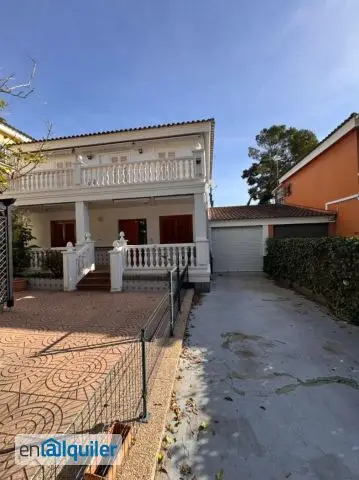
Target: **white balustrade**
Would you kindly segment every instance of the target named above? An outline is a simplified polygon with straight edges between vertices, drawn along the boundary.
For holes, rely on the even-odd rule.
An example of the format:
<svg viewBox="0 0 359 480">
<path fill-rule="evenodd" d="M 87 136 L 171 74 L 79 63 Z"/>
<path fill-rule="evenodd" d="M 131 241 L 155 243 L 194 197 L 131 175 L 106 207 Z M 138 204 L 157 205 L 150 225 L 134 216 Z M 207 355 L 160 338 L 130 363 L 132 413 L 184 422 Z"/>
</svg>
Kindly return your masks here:
<svg viewBox="0 0 359 480">
<path fill-rule="evenodd" d="M 84 243 L 76 246 L 76 266 L 77 284 L 86 274 L 95 269 L 95 258 L 94 241 L 92 241 L 90 233 L 86 233 Z"/>
<path fill-rule="evenodd" d="M 149 183 L 167 181 L 175 181 L 191 179 L 195 178 L 195 170 L 194 159 L 192 158 L 181 158 L 172 160 L 137 162 L 115 165 L 106 166 L 84 167 L 81 172 L 81 184 L 85 187 L 97 187 Z"/>
<path fill-rule="evenodd" d="M 65 189 L 73 186 L 74 174 L 73 169 L 57 169 L 55 170 L 39 170 L 28 174 L 9 182 L 9 185 L 7 190 L 16 193 L 24 193 L 38 191 L 45 191 L 57 189 Z"/>
<path fill-rule="evenodd" d="M 41 248 L 34 247 L 29 251 L 30 255 L 30 269 L 33 270 L 43 270 L 44 268 L 44 263 L 46 255 L 46 251 L 45 250 Z"/>
<path fill-rule="evenodd" d="M 184 244 L 158 244 L 136 245 L 127 245 L 125 257 L 125 266 L 127 270 L 161 270 L 170 268 L 177 265 L 177 261 L 180 267 L 184 267 L 188 264 L 190 266 L 196 266 L 196 247 L 194 243 L 186 243 Z"/>
<path fill-rule="evenodd" d="M 83 187 L 98 188 L 111 186 L 139 184 L 162 182 L 171 182 L 195 179 L 199 176 L 194 157 L 187 157 L 168 160 L 153 160 L 141 162 L 133 162 L 116 165 L 103 165 L 90 167 L 82 165 L 76 165 L 75 168 L 44 170 L 37 170 L 21 177 L 10 182 L 7 191 L 13 193 L 27 193 L 39 191 L 51 191 L 72 188 L 81 186 Z"/>
<path fill-rule="evenodd" d="M 75 248 L 71 242 L 68 242 L 66 249 L 63 253 L 64 290 L 69 291 L 75 290 L 77 284 L 86 274 L 95 269 L 95 256 L 94 241 L 92 241 L 90 233 L 85 233 L 85 240 L 83 244 L 77 244 Z"/>
</svg>

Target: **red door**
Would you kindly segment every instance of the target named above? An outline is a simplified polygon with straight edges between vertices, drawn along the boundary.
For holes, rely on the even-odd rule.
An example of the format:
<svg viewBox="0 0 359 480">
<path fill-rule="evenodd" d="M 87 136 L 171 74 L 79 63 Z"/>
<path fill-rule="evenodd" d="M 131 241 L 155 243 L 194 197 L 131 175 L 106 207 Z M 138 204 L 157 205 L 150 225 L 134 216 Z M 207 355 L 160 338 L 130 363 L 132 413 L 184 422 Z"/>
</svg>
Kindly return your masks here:
<svg viewBox="0 0 359 480">
<path fill-rule="evenodd" d="M 74 219 L 69 221 L 51 221 L 50 225 L 51 231 L 51 247 L 65 247 L 68 242 L 72 242 L 74 246 L 76 242 L 76 227 Z"/>
<path fill-rule="evenodd" d="M 119 232 L 123 231 L 125 235 L 125 239 L 128 240 L 128 244 L 131 245 L 138 245 L 140 242 L 140 231 L 139 224 L 138 220 L 128 219 L 124 220 L 119 220 L 118 225 L 119 223 Z"/>
<path fill-rule="evenodd" d="M 146 219 L 125 219 L 118 221 L 119 232 L 123 231 L 125 235 L 125 239 L 128 240 L 128 245 L 139 245 L 147 243 L 147 224 Z"/>
<path fill-rule="evenodd" d="M 160 243 L 164 244 L 175 243 L 193 243 L 193 226 L 192 215 L 177 215 L 173 216 L 160 216 Z"/>
</svg>

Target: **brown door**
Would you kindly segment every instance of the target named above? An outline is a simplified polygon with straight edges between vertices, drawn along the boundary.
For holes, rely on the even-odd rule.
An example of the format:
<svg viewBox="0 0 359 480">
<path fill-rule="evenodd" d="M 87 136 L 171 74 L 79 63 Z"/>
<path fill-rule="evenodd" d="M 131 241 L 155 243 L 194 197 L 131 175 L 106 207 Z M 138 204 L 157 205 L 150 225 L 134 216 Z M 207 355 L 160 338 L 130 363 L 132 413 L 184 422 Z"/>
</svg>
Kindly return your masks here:
<svg viewBox="0 0 359 480">
<path fill-rule="evenodd" d="M 133 245 L 146 244 L 147 242 L 147 238 L 146 219 L 127 219 L 123 220 L 118 221 L 119 232 L 123 231 L 125 234 L 125 238 L 128 242 L 129 245 Z"/>
<path fill-rule="evenodd" d="M 193 243 L 193 228 L 192 215 L 177 215 L 173 216 L 160 216 L 160 243 L 166 244 L 171 243 Z"/>
<path fill-rule="evenodd" d="M 65 247 L 68 242 L 76 243 L 76 227 L 74 219 L 69 221 L 51 221 L 50 225 L 51 231 L 51 247 Z"/>
</svg>

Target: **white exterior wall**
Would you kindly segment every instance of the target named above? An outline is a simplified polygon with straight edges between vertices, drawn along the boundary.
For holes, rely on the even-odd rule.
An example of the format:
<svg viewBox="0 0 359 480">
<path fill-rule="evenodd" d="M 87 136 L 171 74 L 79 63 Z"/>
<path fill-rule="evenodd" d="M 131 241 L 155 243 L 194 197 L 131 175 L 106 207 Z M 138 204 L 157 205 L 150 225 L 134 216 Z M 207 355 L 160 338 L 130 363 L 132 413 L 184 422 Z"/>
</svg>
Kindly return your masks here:
<svg viewBox="0 0 359 480">
<path fill-rule="evenodd" d="M 95 241 L 95 246 L 111 246 L 114 240 L 118 239 L 118 219 L 140 219 L 145 218 L 147 221 L 147 243 L 160 243 L 159 220 L 159 216 L 170 215 L 193 214 L 193 204 L 172 204 L 164 204 L 153 206 L 142 206 L 114 208 L 98 208 L 90 210 L 90 225 L 92 237 Z"/>
<path fill-rule="evenodd" d="M 75 210 L 74 206 L 72 210 L 55 210 L 47 212 L 32 213 L 31 211 L 27 211 L 26 213 L 30 220 L 32 227 L 32 235 L 36 238 L 30 243 L 33 245 L 37 245 L 38 247 L 49 248 L 51 247 L 51 235 L 50 224 L 51 220 L 75 220 Z"/>
<path fill-rule="evenodd" d="M 118 219 L 140 219 L 145 218 L 147 221 L 147 239 L 148 243 L 160 243 L 159 216 L 169 215 L 194 214 L 193 199 L 189 202 L 183 202 L 179 201 L 175 203 L 162 203 L 154 206 L 144 205 L 125 207 L 119 205 L 112 207 L 101 207 L 101 205 L 89 204 L 90 231 L 92 238 L 95 242 L 95 247 L 108 247 L 112 246 L 113 241 L 118 239 Z M 51 237 L 50 224 L 51 220 L 75 220 L 75 206 L 70 210 L 54 210 L 46 212 L 36 213 L 29 212 L 28 215 L 33 227 L 33 236 L 37 238 L 32 243 L 44 248 L 50 248 L 51 244 Z"/>
<path fill-rule="evenodd" d="M 118 163 L 120 163 L 120 156 L 127 156 L 127 162 L 140 162 L 159 159 L 159 153 L 165 153 L 167 159 L 169 152 L 175 152 L 175 158 L 187 157 L 191 157 L 198 141 L 195 136 L 182 140 L 168 140 L 145 142 L 138 142 L 134 147 L 117 147 L 112 149 L 104 146 L 101 152 L 101 147 L 77 149 L 76 154 L 66 153 L 58 153 L 55 151 L 49 154 L 47 161 L 39 165 L 37 170 L 56 169 L 57 163 L 62 163 L 64 168 L 71 168 L 76 162 L 77 155 L 82 155 L 84 162 L 89 166 L 108 165 L 112 164 L 111 157 L 119 157 Z M 139 147 L 144 151 L 141 155 L 138 151 Z M 92 155 L 94 158 L 88 159 L 86 155 Z"/>
</svg>

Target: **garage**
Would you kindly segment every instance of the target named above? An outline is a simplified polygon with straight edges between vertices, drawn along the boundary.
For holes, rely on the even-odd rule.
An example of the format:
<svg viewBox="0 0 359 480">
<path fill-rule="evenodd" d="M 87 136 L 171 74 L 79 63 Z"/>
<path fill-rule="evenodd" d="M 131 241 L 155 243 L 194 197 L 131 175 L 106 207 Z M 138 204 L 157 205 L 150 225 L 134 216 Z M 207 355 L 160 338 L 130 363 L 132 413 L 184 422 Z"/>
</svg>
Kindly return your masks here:
<svg viewBox="0 0 359 480">
<path fill-rule="evenodd" d="M 329 232 L 329 225 L 335 222 L 335 215 L 331 212 L 280 204 L 215 207 L 210 208 L 208 212 L 211 241 L 212 268 L 213 272 L 260 272 L 263 268 L 263 257 L 266 249 L 265 242 L 268 237 L 276 237 L 280 238 L 291 237 L 310 237 L 327 236 Z"/>
<path fill-rule="evenodd" d="M 212 228 L 212 246 L 213 268 L 214 272 L 262 271 L 263 267 L 263 228 L 260 226 L 252 227 L 224 227 Z"/>
</svg>

